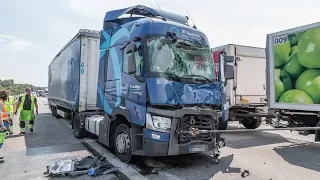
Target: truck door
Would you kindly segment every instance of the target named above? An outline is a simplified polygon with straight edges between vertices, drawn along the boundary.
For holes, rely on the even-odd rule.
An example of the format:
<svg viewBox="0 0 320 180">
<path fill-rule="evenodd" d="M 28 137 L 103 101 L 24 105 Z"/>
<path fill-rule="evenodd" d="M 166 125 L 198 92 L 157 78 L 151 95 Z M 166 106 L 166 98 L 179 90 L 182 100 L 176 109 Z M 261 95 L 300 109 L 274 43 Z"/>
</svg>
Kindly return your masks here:
<svg viewBox="0 0 320 180">
<path fill-rule="evenodd" d="M 212 53 L 214 61 L 215 67 L 214 71 L 217 78 L 223 82 L 225 82 L 226 81 L 224 77 L 224 62 L 219 62 L 220 60 L 219 56 L 221 52 L 225 52 L 224 49 L 222 50 L 213 51 Z M 230 95 L 227 87 L 226 85 L 223 89 L 223 93 L 225 93 L 226 94 L 222 97 L 225 99 L 223 99 L 223 103 L 229 100 L 230 99 Z"/>
<path fill-rule="evenodd" d="M 143 44 L 140 40 L 136 40 L 138 41 L 133 42 L 126 47 L 123 51 L 123 55 L 122 80 L 122 100 L 127 110 L 129 111 L 131 120 L 132 123 L 143 126 L 145 122 L 146 106 L 146 87 L 144 77 L 143 78 L 144 70 Z M 134 64 L 130 63 L 130 58 L 134 58 L 135 62 Z M 135 66 L 135 72 L 132 72 L 130 66 Z"/>
</svg>

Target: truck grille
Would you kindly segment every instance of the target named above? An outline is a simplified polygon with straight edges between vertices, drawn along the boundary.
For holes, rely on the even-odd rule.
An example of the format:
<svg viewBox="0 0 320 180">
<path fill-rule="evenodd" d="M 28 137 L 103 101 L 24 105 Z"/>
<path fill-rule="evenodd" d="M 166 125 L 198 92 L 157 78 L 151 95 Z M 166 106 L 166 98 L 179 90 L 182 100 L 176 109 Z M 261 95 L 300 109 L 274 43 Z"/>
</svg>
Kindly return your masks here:
<svg viewBox="0 0 320 180">
<path fill-rule="evenodd" d="M 218 123 L 218 120 L 214 120 L 211 116 L 207 115 L 187 115 L 180 119 L 178 121 L 177 129 L 182 130 L 188 130 L 192 127 L 193 128 L 197 128 L 200 130 L 208 130 L 215 129 Z M 178 135 L 179 144 L 182 144 L 187 143 L 193 140 L 197 140 L 210 141 L 214 138 L 214 133 L 205 133 L 199 134 L 194 137 L 191 134 L 187 133 L 182 133 Z"/>
</svg>

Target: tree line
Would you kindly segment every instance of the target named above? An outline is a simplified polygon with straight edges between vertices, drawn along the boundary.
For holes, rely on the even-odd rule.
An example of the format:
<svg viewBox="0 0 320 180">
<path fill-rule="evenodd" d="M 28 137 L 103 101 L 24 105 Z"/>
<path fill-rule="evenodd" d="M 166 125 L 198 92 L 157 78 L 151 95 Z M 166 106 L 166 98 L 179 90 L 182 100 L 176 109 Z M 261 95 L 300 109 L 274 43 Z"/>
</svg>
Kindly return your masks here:
<svg viewBox="0 0 320 180">
<path fill-rule="evenodd" d="M 15 84 L 13 79 L 7 79 L 1 80 L 0 78 L 0 90 L 10 90 L 11 94 L 12 95 L 16 95 L 25 93 L 25 89 L 28 87 L 30 87 L 32 91 L 36 92 L 38 90 L 45 90 L 46 87 L 40 87 L 29 84 Z"/>
</svg>

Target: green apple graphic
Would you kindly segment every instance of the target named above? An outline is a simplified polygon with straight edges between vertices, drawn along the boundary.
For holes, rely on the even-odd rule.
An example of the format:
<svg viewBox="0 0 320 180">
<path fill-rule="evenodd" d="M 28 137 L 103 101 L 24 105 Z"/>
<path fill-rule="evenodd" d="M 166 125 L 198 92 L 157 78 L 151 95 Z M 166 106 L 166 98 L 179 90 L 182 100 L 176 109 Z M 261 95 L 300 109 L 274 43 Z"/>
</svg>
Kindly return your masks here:
<svg viewBox="0 0 320 180">
<path fill-rule="evenodd" d="M 285 41 L 287 42 L 280 44 L 276 44 L 274 47 L 274 56 L 275 68 L 280 67 L 285 63 L 289 56 L 290 52 L 290 45 L 289 41 Z"/>
<path fill-rule="evenodd" d="M 318 69 L 309 69 L 305 71 L 298 77 L 298 78 L 296 82 L 296 88 L 305 92 L 312 98 L 314 103 L 319 105 L 320 101 L 320 70 Z"/>
<path fill-rule="evenodd" d="M 296 45 L 297 46 L 293 46 L 292 45 L 290 54 L 292 55 L 298 51 L 298 46 Z"/>
<path fill-rule="evenodd" d="M 298 60 L 298 56 L 297 53 L 295 53 L 289 57 L 286 63 L 283 68 L 283 70 L 284 70 L 293 78 L 298 78 L 298 77 L 306 68 L 301 65 Z"/>
<path fill-rule="evenodd" d="M 305 32 L 299 32 L 297 33 L 288 35 L 289 43 L 290 41 L 291 46 L 293 46 L 297 45 L 298 42 L 300 38 L 303 34 Z"/>
<path fill-rule="evenodd" d="M 312 99 L 309 95 L 304 92 L 300 90 L 295 89 L 291 89 L 282 94 L 279 100 L 279 102 L 283 103 L 287 103 L 304 104 L 313 104 L 313 100 Z"/>
<path fill-rule="evenodd" d="M 275 94 L 276 102 L 277 102 L 282 94 L 286 91 L 292 88 L 292 83 L 291 78 L 289 74 L 283 70 L 279 69 L 275 69 Z"/>
<path fill-rule="evenodd" d="M 320 68 L 320 28 L 315 28 L 307 31 L 300 37 L 298 44 L 298 59 L 301 65 L 302 65 L 308 68 Z"/>
</svg>

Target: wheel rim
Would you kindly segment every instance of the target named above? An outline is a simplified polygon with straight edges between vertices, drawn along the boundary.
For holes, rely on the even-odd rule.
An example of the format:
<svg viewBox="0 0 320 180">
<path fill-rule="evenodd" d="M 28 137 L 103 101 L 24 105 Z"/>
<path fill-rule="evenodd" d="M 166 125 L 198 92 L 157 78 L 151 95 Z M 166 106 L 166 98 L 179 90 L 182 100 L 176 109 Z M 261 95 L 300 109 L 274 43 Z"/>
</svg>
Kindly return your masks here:
<svg viewBox="0 0 320 180">
<path fill-rule="evenodd" d="M 129 135 L 125 132 L 123 131 L 117 135 L 116 140 L 116 148 L 119 153 L 124 154 L 128 152 L 130 147 L 130 142 Z"/>
</svg>

